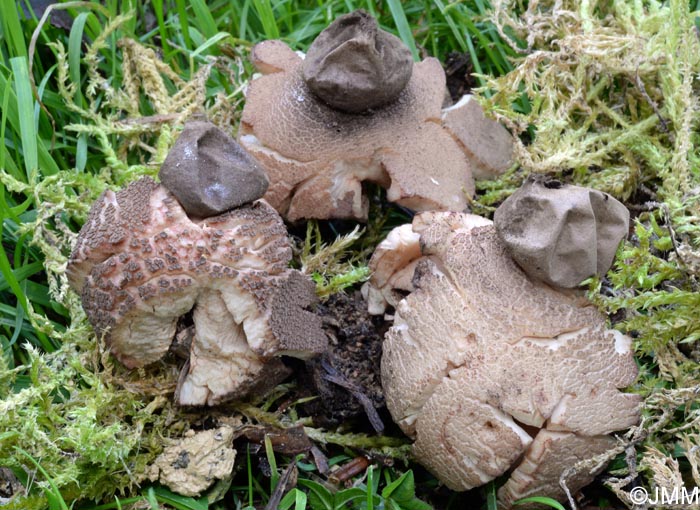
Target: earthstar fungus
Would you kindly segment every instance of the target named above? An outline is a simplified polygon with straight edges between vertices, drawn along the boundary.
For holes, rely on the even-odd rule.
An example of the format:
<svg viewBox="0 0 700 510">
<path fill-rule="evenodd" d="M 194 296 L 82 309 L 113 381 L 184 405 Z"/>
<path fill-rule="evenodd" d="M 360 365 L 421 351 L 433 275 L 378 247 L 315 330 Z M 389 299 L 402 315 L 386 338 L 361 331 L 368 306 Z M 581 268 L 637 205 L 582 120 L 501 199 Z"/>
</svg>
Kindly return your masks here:
<svg viewBox="0 0 700 510">
<path fill-rule="evenodd" d="M 260 163 L 268 175 L 271 184 L 265 197 L 289 222 L 305 218 L 348 218 L 366 220 L 369 200 L 363 195 L 362 182 L 375 182 L 387 189 L 388 200 L 416 210 L 448 209 L 464 210 L 474 190 L 468 159 L 453 136 L 441 126 L 441 108 L 445 87 L 445 75 L 438 61 L 432 57 L 413 64 L 410 78 L 396 98 L 381 107 L 358 114 L 332 108 L 312 91 L 303 74 L 318 60 L 326 75 L 327 67 L 339 63 L 331 58 L 337 51 L 354 51 L 360 48 L 350 45 L 331 46 L 326 60 L 310 51 L 307 62 L 280 41 L 264 41 L 253 48 L 250 59 L 263 75 L 252 81 L 248 89 L 239 135 L 240 144 Z M 355 15 L 354 19 L 362 21 L 353 31 L 362 31 L 368 24 L 365 15 Z M 331 25 L 328 30 L 333 32 L 338 26 Z M 370 59 L 377 65 L 375 55 Z M 357 109 L 366 109 L 362 103 Z M 375 35 L 380 40 L 386 36 Z"/>
<path fill-rule="evenodd" d="M 113 354 L 129 369 L 159 361 L 167 352 L 175 335 L 179 318 L 194 308 L 193 316 L 195 331 L 189 362 L 183 372 L 177 394 L 179 403 L 187 405 L 216 404 L 226 399 L 241 397 L 260 384 L 260 380 L 275 381 L 288 373 L 277 357 L 282 354 L 305 358 L 324 351 L 326 341 L 319 319 L 304 308 L 315 302 L 315 286 L 309 278 L 287 267 L 291 257 L 291 248 L 282 219 L 265 201 L 259 200 L 203 220 L 191 219 L 168 189 L 149 178 L 142 178 L 117 192 L 105 191 L 93 205 L 68 263 L 68 277 L 73 288 L 81 294 L 84 309 L 98 336 L 103 337 Z"/>
<path fill-rule="evenodd" d="M 499 492 L 500 503 L 507 507 L 520 498 L 536 494 L 564 498 L 559 479 L 565 469 L 605 451 L 615 445 L 610 433 L 638 423 L 641 397 L 617 390 L 632 384 L 638 372 L 631 351 L 631 339 L 606 327 L 605 318 L 580 292 L 558 290 L 527 276 L 510 257 L 490 221 L 470 215 L 450 212 L 416 214 L 412 229 L 418 235 L 421 257 L 410 262 L 415 265 L 414 291 L 396 304 L 394 323 L 384 339 L 381 377 L 389 411 L 405 433 L 413 439 L 416 458 L 453 490 L 464 490 L 481 485 L 513 469 L 508 480 Z M 595 473 L 577 473 L 566 482 L 572 493 L 591 481 Z M 389 274 L 400 269 L 383 268 Z"/>
</svg>

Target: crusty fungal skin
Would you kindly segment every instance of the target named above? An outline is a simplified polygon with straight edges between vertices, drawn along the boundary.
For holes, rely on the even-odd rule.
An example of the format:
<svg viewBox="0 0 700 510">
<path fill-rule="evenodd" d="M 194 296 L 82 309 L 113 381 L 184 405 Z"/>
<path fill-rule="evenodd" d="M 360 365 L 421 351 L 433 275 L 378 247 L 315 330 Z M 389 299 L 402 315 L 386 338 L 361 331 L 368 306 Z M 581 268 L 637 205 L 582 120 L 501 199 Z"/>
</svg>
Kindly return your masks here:
<svg viewBox="0 0 700 510">
<path fill-rule="evenodd" d="M 252 82 L 248 88 L 239 137 L 240 143 L 264 168 L 271 183 L 264 198 L 289 221 L 311 218 L 349 218 L 363 220 L 367 218 L 368 202 L 362 191 L 362 182 L 367 181 L 386 187 L 388 199 L 415 210 L 464 210 L 475 189 L 467 158 L 451 135 L 441 127 L 441 108 L 445 86 L 444 72 L 436 59 L 428 58 L 414 65 L 411 78 L 396 100 L 371 114 L 353 114 L 341 112 L 328 106 L 311 93 L 301 74 L 302 59 L 279 41 L 267 41 L 253 47 L 252 58 L 258 70 L 265 74 Z"/>
<path fill-rule="evenodd" d="M 384 339 L 382 363 L 382 380 L 388 407 L 395 421 L 414 439 L 415 457 L 453 490 L 465 490 L 483 484 L 515 467 L 500 497 L 504 505 L 532 493 L 563 498 L 557 479 L 575 456 L 593 456 L 609 446 L 609 433 L 627 428 L 639 421 L 640 397 L 617 390 L 633 383 L 637 374 L 629 337 L 607 329 L 604 316 L 578 292 L 560 291 L 529 278 L 508 255 L 491 222 L 463 214 L 438 212 L 415 216 L 414 225 L 419 232 L 422 258 L 417 262 L 413 282 L 416 290 L 397 304 L 393 326 Z M 579 476 L 570 481 L 569 488 L 575 491 L 590 480 Z M 570 450 L 569 457 L 555 453 Z"/>
<path fill-rule="evenodd" d="M 447 218 L 454 223 L 444 223 L 445 228 L 472 227 L 490 224 L 490 220 L 474 215 L 450 215 L 446 217 L 440 212 L 423 212 L 415 217 L 413 224 L 407 224 L 394 228 L 383 241 L 378 244 L 369 262 L 369 268 L 371 272 L 370 280 L 362 287 L 363 295 L 368 304 L 368 312 L 373 315 L 381 315 L 390 308 L 395 308 L 404 296 L 414 290 L 413 279 L 417 264 L 425 258 L 421 252 L 420 239 L 421 232 L 439 218 L 443 221 Z"/>
<path fill-rule="evenodd" d="M 579 462 L 584 462 L 613 448 L 617 442 L 610 436 L 582 436 L 568 432 L 555 432 L 544 429 L 539 433 L 528 450 L 525 457 L 506 483 L 499 489 L 498 496 L 503 505 L 509 507 L 519 499 L 547 494 L 563 495 L 559 482 L 562 472 L 562 467 L 573 467 Z M 582 470 L 575 473 L 567 482 L 567 486 L 573 494 L 581 488 L 591 483 L 597 474 L 603 471 L 604 466 L 600 466 L 596 471 Z"/>
<path fill-rule="evenodd" d="M 496 121 L 486 117 L 482 108 L 472 95 L 465 95 L 454 105 L 443 110 L 442 115 L 442 125 L 458 140 L 469 159 L 474 179 L 490 179 L 498 177 L 507 171 L 514 163 L 514 145 L 512 136 L 508 130 Z"/>
<path fill-rule="evenodd" d="M 169 192 L 149 178 L 144 178 L 115 193 L 107 191 L 96 202 L 80 235 L 68 264 L 70 284 L 82 295 L 83 307 L 98 336 L 103 337 L 114 355 L 129 369 L 158 361 L 167 351 L 174 336 L 178 318 L 194 308 L 195 333 L 188 371 L 179 388 L 180 401 L 190 405 L 213 404 L 240 394 L 240 388 L 254 386 L 269 357 L 286 354 L 305 358 L 324 350 L 326 339 L 320 327 L 320 320 L 302 308 L 313 304 L 313 282 L 287 266 L 291 258 L 291 248 L 282 219 L 265 201 L 260 200 L 202 221 L 192 221 Z M 290 303 L 285 310 L 279 304 L 280 300 Z"/>
</svg>

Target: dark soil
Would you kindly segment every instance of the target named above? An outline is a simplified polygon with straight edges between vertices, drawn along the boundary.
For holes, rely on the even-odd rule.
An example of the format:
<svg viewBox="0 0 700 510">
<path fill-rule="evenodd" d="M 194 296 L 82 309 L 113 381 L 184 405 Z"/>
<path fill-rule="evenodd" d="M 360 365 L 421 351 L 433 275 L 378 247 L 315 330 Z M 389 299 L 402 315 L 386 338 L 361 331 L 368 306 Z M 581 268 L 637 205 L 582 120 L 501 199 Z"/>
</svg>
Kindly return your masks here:
<svg viewBox="0 0 700 510">
<path fill-rule="evenodd" d="M 3 504 L 15 495 L 24 491 L 24 487 L 11 470 L 3 467 L 4 468 L 0 468 L 0 506 Z"/>
<path fill-rule="evenodd" d="M 322 318 L 325 330 L 329 337 L 329 350 L 320 357 L 306 362 L 299 373 L 300 392 L 320 397 L 304 405 L 304 411 L 313 417 L 315 425 L 323 427 L 333 427 L 366 413 L 367 404 L 376 409 L 384 407 L 384 398 L 380 380 L 380 367 L 382 338 L 387 327 L 381 317 L 373 317 L 367 313 L 367 306 L 358 290 L 350 294 L 336 294 L 318 306 L 317 312 Z"/>
<path fill-rule="evenodd" d="M 472 88 L 476 85 L 476 81 L 472 74 L 474 71 L 471 59 L 469 53 L 463 53 L 453 52 L 448 54 L 444 66 L 446 77 L 446 84 L 451 98 L 453 102 L 457 102 L 463 95 L 470 93 Z"/>
</svg>

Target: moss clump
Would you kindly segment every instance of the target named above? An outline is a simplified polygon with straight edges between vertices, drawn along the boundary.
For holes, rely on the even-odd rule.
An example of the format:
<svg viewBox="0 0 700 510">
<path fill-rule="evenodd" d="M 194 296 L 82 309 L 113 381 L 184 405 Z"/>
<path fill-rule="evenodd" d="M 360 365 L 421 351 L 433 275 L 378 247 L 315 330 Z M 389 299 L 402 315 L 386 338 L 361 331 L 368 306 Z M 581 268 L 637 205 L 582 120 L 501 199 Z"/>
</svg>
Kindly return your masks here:
<svg viewBox="0 0 700 510">
<path fill-rule="evenodd" d="M 20 479 L 36 472 L 34 483 L 48 493 L 52 484 L 60 490 L 63 498 L 68 501 L 80 498 L 100 499 L 132 489 L 143 480 L 146 468 L 161 451 L 163 438 L 183 431 L 187 423 L 176 418 L 169 399 L 163 396 L 152 397 L 147 403 L 118 383 L 109 365 L 101 367 L 94 345 L 84 331 L 74 329 L 62 335 L 63 347 L 55 353 L 45 355 L 28 347 L 29 364 L 26 378 L 17 380 L 18 369 L 13 371 L 0 367 L 3 388 L 15 388 L 3 393 L 0 408 L 0 465 L 13 469 Z M 29 498 L 17 498 L 11 503 L 22 509 L 46 508 L 46 501 L 34 492 Z M 35 463 L 43 469 L 47 477 L 36 471 Z"/>
<path fill-rule="evenodd" d="M 362 252 L 353 253 L 353 247 L 361 239 L 363 232 L 358 226 L 348 234 L 339 236 L 329 244 L 325 244 L 317 221 L 312 220 L 307 223 L 305 240 L 298 255 L 300 270 L 306 274 L 310 275 L 316 283 L 316 291 L 319 297 L 323 299 L 344 289 L 358 284 L 365 281 L 369 278 L 369 270 Z"/>
<path fill-rule="evenodd" d="M 635 337 L 642 373 L 636 389 L 647 397 L 641 426 L 631 431 L 617 453 L 627 452 L 628 467 L 610 485 L 623 500 L 631 501 L 624 488 L 638 474 L 637 457 L 648 487 L 661 486 L 679 468 L 688 481 L 700 484 L 697 455 L 700 433 L 700 348 L 700 290 L 698 283 L 700 252 L 700 132 L 700 39 L 696 21 L 700 13 L 690 12 L 687 1 L 598 2 L 548 1 L 532 3 L 523 11 L 517 1 L 495 0 L 492 19 L 502 35 L 520 55 L 511 74 L 488 80 L 481 99 L 487 110 L 522 137 L 515 145 L 520 168 L 495 182 L 483 184 L 474 208 L 486 213 L 513 191 L 529 173 L 551 173 L 571 182 L 604 190 L 625 201 L 636 215 L 633 237 L 620 248 L 616 263 L 606 279 L 591 281 L 591 297 L 614 318 L 615 326 Z M 519 107 L 524 96 L 531 105 L 526 109 Z"/>
</svg>

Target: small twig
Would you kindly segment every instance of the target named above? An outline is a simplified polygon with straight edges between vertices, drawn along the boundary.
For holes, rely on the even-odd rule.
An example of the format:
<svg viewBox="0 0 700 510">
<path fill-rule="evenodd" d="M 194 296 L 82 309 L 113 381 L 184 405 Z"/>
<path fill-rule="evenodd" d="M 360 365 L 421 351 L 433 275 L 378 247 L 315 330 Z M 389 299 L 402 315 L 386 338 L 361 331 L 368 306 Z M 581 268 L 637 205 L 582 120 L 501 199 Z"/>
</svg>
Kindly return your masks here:
<svg viewBox="0 0 700 510">
<path fill-rule="evenodd" d="M 323 378 L 345 389 L 353 395 L 361 404 L 372 426 L 377 433 L 380 434 L 384 431 L 384 425 L 375 408 L 373 403 L 368 396 L 364 394 L 360 388 L 346 378 L 326 359 L 321 359 L 321 366 L 326 373 Z"/>
<path fill-rule="evenodd" d="M 660 112 L 656 103 L 651 98 L 647 92 L 644 84 L 639 75 L 639 70 L 637 69 L 635 76 L 636 83 L 642 94 L 657 116 L 661 124 L 662 131 L 666 133 L 668 132 L 668 126 L 665 120 L 662 116 Z"/>
<path fill-rule="evenodd" d="M 280 478 L 264 510 L 277 510 L 280 502 L 285 494 L 295 486 L 297 482 L 297 471 L 296 464 L 292 462 L 288 466 Z"/>
<path fill-rule="evenodd" d="M 369 459 L 365 456 L 358 456 L 345 464 L 334 472 L 329 477 L 329 481 L 336 484 L 343 483 L 366 470 L 370 464 Z"/>
</svg>

